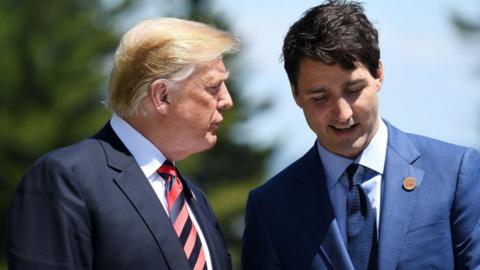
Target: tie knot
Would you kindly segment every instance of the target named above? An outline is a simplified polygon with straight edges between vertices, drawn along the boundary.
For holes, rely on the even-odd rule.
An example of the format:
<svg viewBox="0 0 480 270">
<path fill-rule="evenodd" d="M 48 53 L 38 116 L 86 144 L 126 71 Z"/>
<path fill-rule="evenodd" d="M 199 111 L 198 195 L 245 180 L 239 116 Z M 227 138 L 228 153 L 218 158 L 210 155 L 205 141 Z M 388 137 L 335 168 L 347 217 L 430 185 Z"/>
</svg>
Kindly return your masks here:
<svg viewBox="0 0 480 270">
<path fill-rule="evenodd" d="M 161 176 L 168 176 L 163 178 L 165 178 L 168 180 L 172 177 L 177 177 L 177 175 L 175 167 L 172 161 L 166 160 L 162 165 L 157 171 Z"/>
<path fill-rule="evenodd" d="M 363 182 L 363 179 L 366 169 L 364 166 L 354 163 L 353 163 L 349 165 L 349 166 L 346 170 L 347 175 L 350 183 L 350 186 L 359 185 Z"/>
</svg>

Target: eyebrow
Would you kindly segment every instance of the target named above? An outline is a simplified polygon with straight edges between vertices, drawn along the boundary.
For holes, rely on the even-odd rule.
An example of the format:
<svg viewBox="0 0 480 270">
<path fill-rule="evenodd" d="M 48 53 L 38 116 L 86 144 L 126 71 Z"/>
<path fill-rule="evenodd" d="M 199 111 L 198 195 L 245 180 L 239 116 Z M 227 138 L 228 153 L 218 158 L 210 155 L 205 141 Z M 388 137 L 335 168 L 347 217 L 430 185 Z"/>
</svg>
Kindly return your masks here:
<svg viewBox="0 0 480 270">
<path fill-rule="evenodd" d="M 342 83 L 342 88 L 345 88 L 353 85 L 362 84 L 366 83 L 366 80 L 362 78 L 363 79 L 359 79 L 348 81 L 343 84 Z"/>
<path fill-rule="evenodd" d="M 228 79 L 230 75 L 230 72 L 228 71 L 226 71 L 222 77 L 220 79 L 224 81 Z"/>
<path fill-rule="evenodd" d="M 367 83 L 365 79 L 357 79 L 355 80 L 351 80 L 346 82 L 342 84 L 342 88 L 346 88 L 354 85 Z M 315 94 L 325 92 L 330 89 L 321 85 L 320 87 L 312 88 L 305 91 L 306 94 Z"/>
<path fill-rule="evenodd" d="M 228 71 L 224 72 L 221 72 L 219 76 L 216 79 L 214 75 L 210 75 L 203 80 L 206 82 L 210 81 L 214 79 L 216 80 L 213 82 L 217 83 L 225 81 L 229 78 L 230 72 Z"/>
<path fill-rule="evenodd" d="M 305 91 L 306 94 L 313 94 L 318 93 L 325 92 L 329 89 L 328 88 L 321 86 L 322 87 L 312 88 Z"/>
</svg>

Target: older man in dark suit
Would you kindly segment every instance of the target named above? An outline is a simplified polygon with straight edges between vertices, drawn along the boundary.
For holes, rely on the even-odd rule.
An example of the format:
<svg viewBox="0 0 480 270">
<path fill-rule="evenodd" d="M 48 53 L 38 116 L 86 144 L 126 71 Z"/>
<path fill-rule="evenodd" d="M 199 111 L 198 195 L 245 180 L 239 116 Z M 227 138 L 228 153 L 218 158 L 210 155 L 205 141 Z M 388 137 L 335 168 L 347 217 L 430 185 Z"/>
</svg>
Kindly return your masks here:
<svg viewBox="0 0 480 270">
<path fill-rule="evenodd" d="M 125 34 L 116 52 L 106 103 L 113 115 L 109 122 L 97 134 L 74 145 L 52 151 L 41 158 L 30 168 L 19 185 L 11 203 L 7 227 L 7 256 L 9 269 L 175 269 L 231 269 L 230 256 L 214 215 L 204 194 L 191 182 L 181 175 L 175 166 L 175 162 L 196 153 L 213 147 L 217 139 L 216 131 L 222 122 L 222 111 L 234 105 L 225 84 L 228 74 L 221 57 L 235 50 L 237 41 L 229 34 L 201 23 L 170 18 L 160 18 L 141 22 Z"/>
</svg>

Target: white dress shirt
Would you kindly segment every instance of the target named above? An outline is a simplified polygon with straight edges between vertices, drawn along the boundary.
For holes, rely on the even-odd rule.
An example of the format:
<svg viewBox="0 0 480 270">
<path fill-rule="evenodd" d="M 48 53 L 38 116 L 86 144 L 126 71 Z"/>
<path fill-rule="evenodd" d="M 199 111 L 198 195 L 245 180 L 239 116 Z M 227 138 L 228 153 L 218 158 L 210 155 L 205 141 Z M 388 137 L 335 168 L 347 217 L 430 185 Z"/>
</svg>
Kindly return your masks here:
<svg viewBox="0 0 480 270">
<path fill-rule="evenodd" d="M 146 177 L 164 208 L 168 216 L 168 213 L 167 202 L 165 194 L 165 180 L 156 172 L 166 159 L 164 155 L 146 138 L 115 113 L 110 120 L 111 127 L 130 152 Z M 187 204 L 189 215 L 197 231 L 202 244 L 206 260 L 207 269 L 212 270 L 212 264 L 208 246 L 201 229 L 198 224 L 194 214 L 190 208 L 191 207 Z"/>
<path fill-rule="evenodd" d="M 328 193 L 338 224 L 342 236 L 345 243 L 347 239 L 346 234 L 346 204 L 349 187 L 348 177 L 345 172 L 346 168 L 353 162 L 364 166 L 370 169 L 365 177 L 366 179 L 361 185 L 365 191 L 376 213 L 376 217 L 377 235 L 379 231 L 380 210 L 381 204 L 381 185 L 385 162 L 388 139 L 388 130 L 383 120 L 379 119 L 379 128 L 369 144 L 355 160 L 352 160 L 332 153 L 325 148 L 317 141 L 318 150 L 327 180 Z"/>
</svg>

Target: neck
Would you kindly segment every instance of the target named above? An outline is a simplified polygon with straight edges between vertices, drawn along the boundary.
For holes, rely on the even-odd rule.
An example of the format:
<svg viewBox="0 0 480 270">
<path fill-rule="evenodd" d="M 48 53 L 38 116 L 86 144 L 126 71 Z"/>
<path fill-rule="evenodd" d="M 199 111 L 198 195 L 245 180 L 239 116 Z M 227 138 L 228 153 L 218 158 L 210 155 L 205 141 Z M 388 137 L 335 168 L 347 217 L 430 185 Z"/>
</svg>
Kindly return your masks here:
<svg viewBox="0 0 480 270">
<path fill-rule="evenodd" d="M 182 147 L 182 142 L 178 142 L 172 128 L 169 128 L 168 124 L 165 119 L 161 119 L 142 115 L 136 115 L 132 116 L 124 117 L 125 121 L 134 128 L 154 145 L 168 160 L 177 161 L 184 159 L 193 153 Z"/>
</svg>

